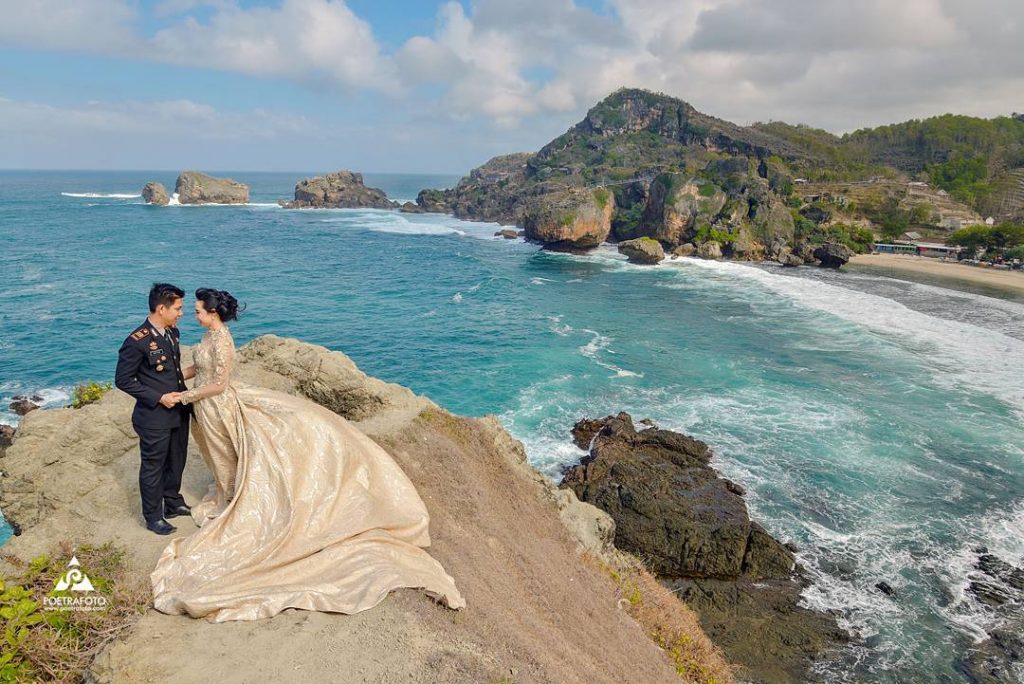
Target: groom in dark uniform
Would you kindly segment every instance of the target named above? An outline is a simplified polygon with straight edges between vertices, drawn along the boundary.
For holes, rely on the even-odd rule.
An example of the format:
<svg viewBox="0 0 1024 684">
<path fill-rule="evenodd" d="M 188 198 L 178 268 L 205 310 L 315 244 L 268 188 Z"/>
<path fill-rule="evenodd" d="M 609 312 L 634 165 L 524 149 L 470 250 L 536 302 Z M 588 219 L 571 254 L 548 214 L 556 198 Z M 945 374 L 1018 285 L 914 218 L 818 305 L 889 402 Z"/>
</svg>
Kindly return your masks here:
<svg viewBox="0 0 1024 684">
<path fill-rule="evenodd" d="M 133 428 L 139 436 L 141 461 L 139 479 L 142 507 L 147 529 L 163 536 L 176 530 L 165 518 L 190 515 L 190 509 L 179 491 L 187 453 L 191 407 L 179 403 L 180 392 L 186 391 L 185 379 L 180 365 L 179 332 L 175 326 L 182 314 L 183 290 L 168 283 L 155 283 L 149 293 L 149 316 L 124 341 L 119 351 L 115 380 L 116 387 L 134 397 L 136 402 L 132 417 Z"/>
</svg>

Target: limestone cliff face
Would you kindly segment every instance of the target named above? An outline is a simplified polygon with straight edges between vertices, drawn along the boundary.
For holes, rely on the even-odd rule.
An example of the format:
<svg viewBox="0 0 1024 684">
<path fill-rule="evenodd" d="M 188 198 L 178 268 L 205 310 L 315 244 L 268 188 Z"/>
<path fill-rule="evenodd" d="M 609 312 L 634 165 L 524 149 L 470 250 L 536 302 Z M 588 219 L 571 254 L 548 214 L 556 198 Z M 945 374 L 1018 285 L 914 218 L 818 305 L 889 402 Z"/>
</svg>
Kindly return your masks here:
<svg viewBox="0 0 1024 684">
<path fill-rule="evenodd" d="M 614 210 L 613 194 L 606 190 L 581 189 L 548 194 L 535 199 L 524 211 L 523 222 L 526 238 L 542 242 L 554 248 L 584 248 L 597 246 L 606 240 L 611 230 L 611 217 Z"/>
<path fill-rule="evenodd" d="M 267 334 L 240 348 L 234 379 L 306 397 L 349 419 L 392 454 L 424 499 L 431 517 L 431 553 L 455 579 L 468 602 L 466 610 L 452 614 L 417 591 L 397 591 L 374 609 L 352 616 L 289 610 L 267 621 L 214 625 L 199 620 L 147 611 L 126 639 L 108 645 L 85 676 L 88 682 L 173 681 L 186 684 L 212 681 L 377 681 L 425 681 L 451 683 L 471 681 L 604 682 L 678 682 L 674 665 L 621 606 L 614 583 L 592 564 L 580 561 L 583 551 L 612 565 L 618 562 L 612 517 L 556 486 L 527 463 L 523 446 L 506 432 L 494 417 L 471 419 L 453 415 L 407 389 L 366 376 L 343 353 Z M 140 578 L 146 579 L 168 540 L 143 528 L 138 491 L 138 441 L 129 423 L 133 399 L 114 389 L 97 402 L 78 409 L 38 410 L 26 415 L 2 461 L 0 507 L 24 528 L 2 550 L 24 559 L 52 550 L 59 539 L 75 544 L 113 541 L 126 547 Z M 182 492 L 189 503 L 199 500 L 212 480 L 194 446 L 189 452 Z M 177 537 L 195 529 L 178 519 Z"/>
<path fill-rule="evenodd" d="M 218 178 L 196 171 L 184 171 L 177 177 L 175 191 L 181 204 L 245 204 L 249 202 L 249 189 L 247 185 L 227 178 Z"/>
<path fill-rule="evenodd" d="M 692 241 L 697 235 L 698 226 L 702 223 L 709 226 L 718 219 L 719 215 L 726 203 L 727 197 L 722 190 L 709 183 L 699 183 L 669 174 L 664 174 L 651 181 L 650 193 L 639 229 L 641 234 L 655 239 L 670 248 Z"/>
</svg>

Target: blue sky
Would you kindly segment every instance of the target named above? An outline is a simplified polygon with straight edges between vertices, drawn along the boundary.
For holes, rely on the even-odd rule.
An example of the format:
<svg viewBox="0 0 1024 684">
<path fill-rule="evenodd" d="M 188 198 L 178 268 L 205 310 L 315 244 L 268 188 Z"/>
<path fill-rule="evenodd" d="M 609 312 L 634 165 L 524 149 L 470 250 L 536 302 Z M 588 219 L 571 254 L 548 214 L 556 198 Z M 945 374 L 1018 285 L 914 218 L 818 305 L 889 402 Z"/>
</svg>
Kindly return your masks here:
<svg viewBox="0 0 1024 684">
<path fill-rule="evenodd" d="M 0 0 L 0 168 L 168 169 L 324 171 L 341 168 L 369 171 L 463 173 L 494 155 L 536 149 L 578 121 L 590 106 L 620 86 L 646 87 L 683 98 L 705 112 L 742 124 L 774 118 L 840 131 L 950 111 L 985 116 L 1024 110 L 1024 4 L 1013 0 L 816 0 L 540 0 L 453 2 L 366 0 Z"/>
</svg>

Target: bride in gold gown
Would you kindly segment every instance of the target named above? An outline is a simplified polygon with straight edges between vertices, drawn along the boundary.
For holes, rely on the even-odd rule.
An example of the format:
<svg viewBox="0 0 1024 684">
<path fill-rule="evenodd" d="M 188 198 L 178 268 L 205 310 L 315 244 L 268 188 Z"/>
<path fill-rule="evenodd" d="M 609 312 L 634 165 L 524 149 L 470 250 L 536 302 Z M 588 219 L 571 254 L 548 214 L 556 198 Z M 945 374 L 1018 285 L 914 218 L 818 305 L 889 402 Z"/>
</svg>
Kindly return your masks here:
<svg viewBox="0 0 1024 684">
<path fill-rule="evenodd" d="M 225 320 L 234 320 L 238 302 L 225 291 L 197 289 L 196 318 L 208 330 L 194 352 L 195 387 L 181 394 L 181 402 L 194 405 L 193 435 L 215 480 L 203 501 L 190 511 L 199 530 L 169 542 L 151 575 L 155 609 L 168 614 L 186 614 L 216 622 L 267 618 L 289 608 L 352 614 L 374 607 L 396 588 L 418 588 L 453 610 L 465 607 L 465 600 L 444 568 L 422 548 L 430 546 L 428 512 L 414 485 L 386 451 L 342 417 L 310 401 L 283 393 L 230 380 L 235 348 Z"/>
</svg>

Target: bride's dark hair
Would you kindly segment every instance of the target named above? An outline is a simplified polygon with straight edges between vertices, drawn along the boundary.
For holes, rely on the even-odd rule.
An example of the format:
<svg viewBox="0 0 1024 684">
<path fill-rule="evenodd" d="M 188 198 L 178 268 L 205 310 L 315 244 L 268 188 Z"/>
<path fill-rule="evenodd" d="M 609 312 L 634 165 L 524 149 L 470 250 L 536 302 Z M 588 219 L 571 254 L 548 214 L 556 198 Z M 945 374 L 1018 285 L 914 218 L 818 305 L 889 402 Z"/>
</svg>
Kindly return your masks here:
<svg viewBox="0 0 1024 684">
<path fill-rule="evenodd" d="M 195 291 L 196 300 L 202 302 L 204 309 L 208 312 L 216 311 L 223 322 L 237 319 L 238 313 L 245 310 L 245 304 L 239 309 L 239 304 L 236 298 L 226 291 L 207 288 L 200 288 Z"/>
</svg>

